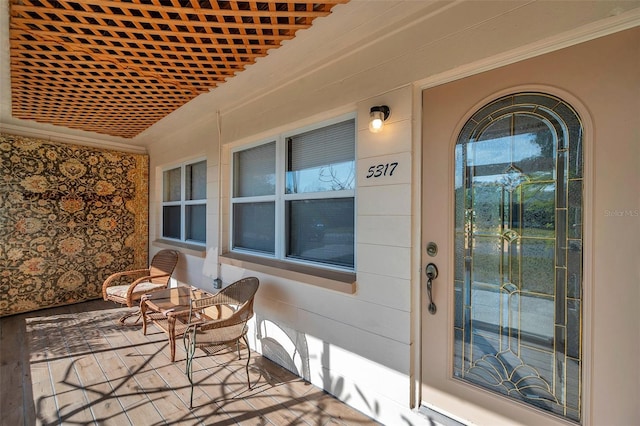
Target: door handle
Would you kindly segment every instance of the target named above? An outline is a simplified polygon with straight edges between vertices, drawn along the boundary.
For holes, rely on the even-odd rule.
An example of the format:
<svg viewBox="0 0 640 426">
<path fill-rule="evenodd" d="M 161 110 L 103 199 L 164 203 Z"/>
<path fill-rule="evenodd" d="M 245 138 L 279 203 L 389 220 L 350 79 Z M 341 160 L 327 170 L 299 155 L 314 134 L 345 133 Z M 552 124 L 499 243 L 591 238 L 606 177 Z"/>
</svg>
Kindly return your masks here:
<svg viewBox="0 0 640 426">
<path fill-rule="evenodd" d="M 433 301 L 432 288 L 433 280 L 437 278 L 438 274 L 438 269 L 434 263 L 429 263 L 426 267 L 427 285 L 426 283 L 427 289 L 427 293 L 429 300 L 428 310 L 430 314 L 434 315 L 437 311 L 437 307 Z"/>
</svg>

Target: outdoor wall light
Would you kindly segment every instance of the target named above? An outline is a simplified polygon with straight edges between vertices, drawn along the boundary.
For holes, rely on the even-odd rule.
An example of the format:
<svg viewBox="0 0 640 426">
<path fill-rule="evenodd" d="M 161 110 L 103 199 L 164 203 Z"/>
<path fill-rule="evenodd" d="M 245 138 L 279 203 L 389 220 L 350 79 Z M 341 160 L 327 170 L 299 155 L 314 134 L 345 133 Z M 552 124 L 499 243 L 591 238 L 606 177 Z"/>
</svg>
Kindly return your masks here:
<svg viewBox="0 0 640 426">
<path fill-rule="evenodd" d="M 384 121 L 386 121 L 390 115 L 390 111 L 389 106 L 383 105 L 381 106 L 377 106 L 371 107 L 370 111 L 370 115 L 369 130 L 373 133 L 377 133 L 381 131 L 384 125 Z"/>
</svg>

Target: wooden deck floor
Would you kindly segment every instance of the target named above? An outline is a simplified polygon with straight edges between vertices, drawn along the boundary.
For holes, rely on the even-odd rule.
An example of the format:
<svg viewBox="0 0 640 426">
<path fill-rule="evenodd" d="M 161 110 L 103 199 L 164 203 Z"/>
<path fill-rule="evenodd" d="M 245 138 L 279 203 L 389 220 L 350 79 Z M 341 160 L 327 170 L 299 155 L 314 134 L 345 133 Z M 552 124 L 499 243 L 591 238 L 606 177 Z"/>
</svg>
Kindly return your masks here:
<svg viewBox="0 0 640 426">
<path fill-rule="evenodd" d="M 239 361 L 233 352 L 208 357 L 201 351 L 194 362 L 194 378 L 197 383 L 194 393 L 194 409 L 189 409 L 189 383 L 184 373 L 184 350 L 178 345 L 175 364 L 170 362 L 167 337 L 154 326 L 150 326 L 147 337 L 142 334 L 140 327 L 123 327 L 116 323 L 123 310 L 100 300 L 75 305 L 0 318 L 0 424 L 9 426 L 28 425 L 194 425 L 371 425 L 375 422 L 263 357 L 252 354 L 250 372 L 253 389 L 247 390 L 244 360 Z"/>
</svg>

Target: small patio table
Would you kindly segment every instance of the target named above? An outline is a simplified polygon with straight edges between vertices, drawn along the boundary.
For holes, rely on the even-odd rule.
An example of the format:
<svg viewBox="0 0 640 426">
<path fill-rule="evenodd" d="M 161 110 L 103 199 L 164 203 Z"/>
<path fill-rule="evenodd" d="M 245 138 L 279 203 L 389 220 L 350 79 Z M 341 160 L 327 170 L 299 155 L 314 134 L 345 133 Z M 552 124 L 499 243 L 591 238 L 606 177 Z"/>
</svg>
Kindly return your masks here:
<svg viewBox="0 0 640 426">
<path fill-rule="evenodd" d="M 171 362 L 175 362 L 175 352 L 176 338 L 183 335 L 188 325 L 219 317 L 219 309 L 216 316 L 211 315 L 210 309 L 205 310 L 193 309 L 192 300 L 213 296 L 212 294 L 190 286 L 180 286 L 144 295 L 141 300 L 140 306 L 143 323 L 143 334 L 146 334 L 148 321 L 153 322 L 168 335 L 171 358 Z"/>
</svg>

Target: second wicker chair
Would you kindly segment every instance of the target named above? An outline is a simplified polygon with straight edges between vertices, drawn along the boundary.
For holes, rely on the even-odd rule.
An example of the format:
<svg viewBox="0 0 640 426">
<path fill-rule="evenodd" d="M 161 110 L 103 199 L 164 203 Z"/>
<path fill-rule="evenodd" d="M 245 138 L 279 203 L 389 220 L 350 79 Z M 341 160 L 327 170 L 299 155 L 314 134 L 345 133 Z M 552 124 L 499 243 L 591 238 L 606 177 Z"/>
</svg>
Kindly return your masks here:
<svg viewBox="0 0 640 426">
<path fill-rule="evenodd" d="M 187 355 L 186 364 L 186 373 L 191 385 L 190 408 L 193 404 L 193 359 L 197 348 L 202 348 L 207 354 L 214 354 L 235 344 L 240 358 L 240 339 L 244 341 L 248 354 L 245 368 L 247 376 L 248 387 L 251 388 L 249 374 L 250 350 L 247 338 L 247 323 L 254 313 L 253 308 L 254 298 L 259 286 L 259 280 L 254 277 L 248 277 L 237 281 L 226 287 L 218 293 L 210 297 L 194 300 L 192 306 L 193 310 L 202 310 L 209 307 L 217 307 L 219 312 L 223 306 L 231 309 L 231 315 L 218 319 L 190 324 L 183 336 L 183 341 Z"/>
</svg>

